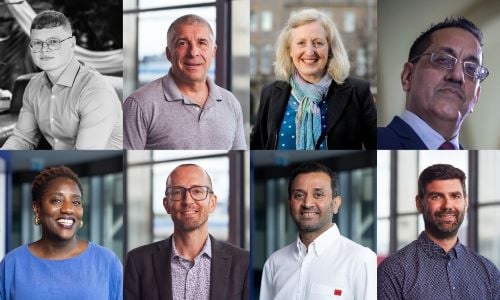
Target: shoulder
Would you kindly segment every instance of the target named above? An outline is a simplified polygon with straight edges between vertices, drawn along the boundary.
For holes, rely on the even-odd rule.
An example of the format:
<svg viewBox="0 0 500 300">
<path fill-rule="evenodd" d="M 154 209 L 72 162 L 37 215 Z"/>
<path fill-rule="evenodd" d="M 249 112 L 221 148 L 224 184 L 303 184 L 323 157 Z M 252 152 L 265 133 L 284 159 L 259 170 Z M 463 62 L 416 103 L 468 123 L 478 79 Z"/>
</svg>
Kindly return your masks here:
<svg viewBox="0 0 500 300">
<path fill-rule="evenodd" d="M 214 251 L 222 251 L 226 254 L 233 257 L 241 257 L 247 259 L 249 258 L 249 251 L 246 250 L 226 242 L 216 240 L 216 239 L 212 238 L 213 247 Z"/>
<path fill-rule="evenodd" d="M 21 261 L 22 263 L 27 256 L 31 255 L 29 251 L 27 243 L 18 247 L 12 250 L 6 254 L 3 260 L 5 262 L 13 262 L 17 260 Z"/>
<path fill-rule="evenodd" d="M 401 249 L 391 256 L 383 260 L 380 264 L 378 268 L 379 272 L 387 274 L 392 274 L 401 272 L 408 263 L 409 262 L 416 262 L 417 252 L 418 251 L 416 241 L 413 242 L 406 246 Z"/>
<path fill-rule="evenodd" d="M 142 86 L 127 97 L 126 102 L 131 100 L 135 100 L 142 103 L 147 102 L 153 102 L 159 99 L 163 99 L 163 88 L 162 81 L 164 77 L 162 77 L 157 79 Z"/>
<path fill-rule="evenodd" d="M 297 245 L 295 241 L 294 242 L 272 253 L 266 261 L 265 265 L 273 265 L 277 264 L 278 265 L 285 264 L 287 260 L 292 258 L 297 249 Z"/>
<path fill-rule="evenodd" d="M 170 239 L 167 239 L 150 244 L 144 245 L 134 249 L 128 252 L 127 257 L 133 257 L 135 258 L 146 257 L 161 250 L 162 249 L 167 247 L 172 244 L 170 244 Z"/>
<path fill-rule="evenodd" d="M 277 80 L 263 87 L 262 91 L 263 93 L 265 92 L 269 93 L 273 90 L 276 89 L 284 91 L 289 90 L 291 90 L 291 87 L 289 83 L 285 81 L 279 80 Z"/>
<path fill-rule="evenodd" d="M 370 86 L 368 81 L 361 79 L 353 77 L 348 77 L 344 82 L 343 84 L 347 84 L 356 89 L 364 90 L 369 89 Z"/>
<path fill-rule="evenodd" d="M 369 248 L 359 244 L 343 236 L 341 236 L 341 240 L 344 248 L 343 250 L 350 254 L 349 255 L 349 256 L 354 259 L 360 262 L 373 262 L 373 264 L 376 260 L 376 254 Z"/>
<path fill-rule="evenodd" d="M 93 254 L 101 257 L 106 260 L 114 260 L 112 261 L 118 260 L 118 258 L 116 254 L 114 252 L 107 248 L 100 245 L 96 244 L 90 241 L 88 246 L 89 248 L 93 253 Z"/>
<path fill-rule="evenodd" d="M 485 271 L 486 269 L 488 274 L 494 274 L 498 277 L 500 276 L 500 272 L 497 268 L 496 265 L 485 257 L 475 252 L 466 246 L 462 244 L 460 244 L 460 245 L 464 251 L 466 258 L 467 259 L 475 261 L 476 263 L 484 267 Z"/>
</svg>

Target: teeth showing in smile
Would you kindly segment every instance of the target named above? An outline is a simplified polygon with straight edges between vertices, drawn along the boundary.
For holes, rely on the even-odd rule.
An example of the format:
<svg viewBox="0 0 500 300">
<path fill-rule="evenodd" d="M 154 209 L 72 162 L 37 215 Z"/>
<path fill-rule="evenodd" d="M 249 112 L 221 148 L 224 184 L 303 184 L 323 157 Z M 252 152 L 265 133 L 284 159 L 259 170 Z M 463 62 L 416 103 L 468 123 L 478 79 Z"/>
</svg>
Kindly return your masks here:
<svg viewBox="0 0 500 300">
<path fill-rule="evenodd" d="M 56 222 L 62 225 L 67 226 L 72 226 L 74 224 L 74 220 L 70 219 L 58 219 Z"/>
<path fill-rule="evenodd" d="M 304 216 L 308 217 L 316 215 L 318 213 L 312 212 L 302 212 L 301 214 Z"/>
</svg>

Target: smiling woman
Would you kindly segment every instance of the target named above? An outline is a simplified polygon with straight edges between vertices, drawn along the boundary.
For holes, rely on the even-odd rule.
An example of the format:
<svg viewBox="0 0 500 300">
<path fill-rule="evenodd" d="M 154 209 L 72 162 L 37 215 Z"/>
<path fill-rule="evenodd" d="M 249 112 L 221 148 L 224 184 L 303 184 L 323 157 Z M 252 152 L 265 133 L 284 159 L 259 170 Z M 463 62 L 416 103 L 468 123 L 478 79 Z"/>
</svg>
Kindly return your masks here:
<svg viewBox="0 0 500 300">
<path fill-rule="evenodd" d="M 41 239 L 33 243 L 21 246 L 7 254 L 0 264 L 0 299 L 64 299 L 76 294 L 83 299 L 122 299 L 122 265 L 114 253 L 107 249 L 91 242 L 77 239 L 76 234 L 79 228 L 83 227 L 83 190 L 78 176 L 70 169 L 64 166 L 56 167 L 46 168 L 37 175 L 32 184 L 32 203 L 35 225 L 40 226 L 42 233 Z"/>
</svg>

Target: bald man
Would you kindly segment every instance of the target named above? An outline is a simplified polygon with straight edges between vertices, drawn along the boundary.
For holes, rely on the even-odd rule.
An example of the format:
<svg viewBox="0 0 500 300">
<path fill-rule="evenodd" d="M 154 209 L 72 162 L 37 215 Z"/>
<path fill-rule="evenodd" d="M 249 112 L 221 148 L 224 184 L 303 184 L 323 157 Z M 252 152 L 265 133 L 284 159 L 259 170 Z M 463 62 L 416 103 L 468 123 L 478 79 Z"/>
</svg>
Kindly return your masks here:
<svg viewBox="0 0 500 300">
<path fill-rule="evenodd" d="M 134 249 L 128 253 L 125 266 L 124 299 L 249 299 L 249 252 L 224 242 L 218 241 L 208 234 L 208 215 L 214 211 L 217 204 L 217 197 L 214 193 L 210 176 L 205 170 L 195 164 L 185 164 L 177 167 L 171 172 L 166 181 L 166 189 L 163 205 L 166 211 L 171 217 L 174 224 L 174 233 L 168 239 Z"/>
</svg>

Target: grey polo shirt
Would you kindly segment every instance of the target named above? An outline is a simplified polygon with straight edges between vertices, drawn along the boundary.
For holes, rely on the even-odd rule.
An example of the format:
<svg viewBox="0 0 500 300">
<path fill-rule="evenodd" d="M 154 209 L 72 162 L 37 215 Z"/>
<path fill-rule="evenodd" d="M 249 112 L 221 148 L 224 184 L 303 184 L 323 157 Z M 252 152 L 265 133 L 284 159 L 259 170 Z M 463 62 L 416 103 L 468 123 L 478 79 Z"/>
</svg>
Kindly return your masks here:
<svg viewBox="0 0 500 300">
<path fill-rule="evenodd" d="M 181 94 L 171 75 L 167 75 L 155 80 L 140 88 L 129 96 L 123 104 L 124 116 L 124 149 L 194 149 L 243 150 L 247 148 L 244 135 L 241 105 L 232 93 L 216 85 L 211 79 L 207 78 L 209 93 L 208 98 L 203 108 Z"/>
</svg>

